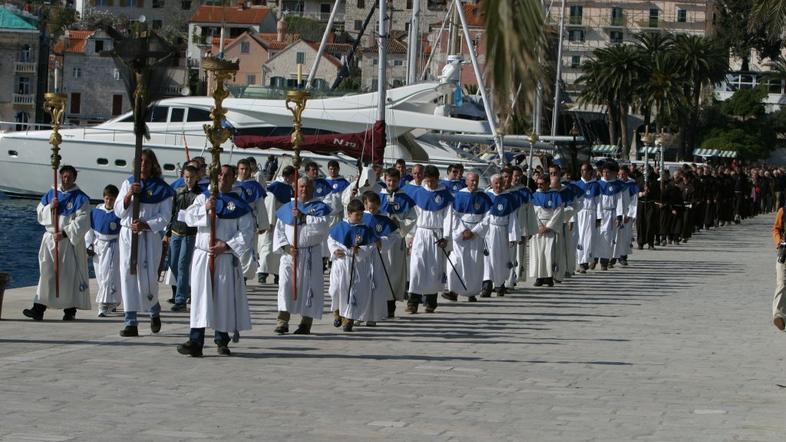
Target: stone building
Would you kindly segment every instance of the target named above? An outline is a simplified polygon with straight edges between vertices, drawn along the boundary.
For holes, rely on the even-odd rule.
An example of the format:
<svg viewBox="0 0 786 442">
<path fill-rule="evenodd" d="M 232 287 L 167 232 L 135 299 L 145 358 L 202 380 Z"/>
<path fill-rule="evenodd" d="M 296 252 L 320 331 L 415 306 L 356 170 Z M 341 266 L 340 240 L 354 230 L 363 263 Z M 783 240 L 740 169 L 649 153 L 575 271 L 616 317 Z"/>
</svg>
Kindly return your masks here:
<svg viewBox="0 0 786 442">
<path fill-rule="evenodd" d="M 420 1 L 420 33 L 424 33 L 427 29 L 427 24 L 435 22 L 441 22 L 447 11 L 447 6 L 451 0 L 390 0 L 389 5 L 389 12 L 392 18 L 390 30 L 395 31 L 409 32 L 413 2 Z M 362 23 L 366 18 L 370 9 L 379 0 L 346 0 L 345 13 L 345 30 L 351 34 L 356 35 L 362 27 Z M 378 11 L 375 11 L 369 27 L 376 30 L 378 24 Z"/>
<path fill-rule="evenodd" d="M 297 40 L 271 57 L 262 67 L 262 85 L 280 88 L 292 88 L 297 86 L 297 78 L 298 64 L 302 64 L 303 76 L 302 80 L 305 83 L 310 69 L 316 58 L 320 43 Z M 333 43 L 327 45 L 326 49 L 315 75 L 313 87 L 317 89 L 323 89 L 330 86 L 335 80 L 341 67 L 341 60 L 335 56 L 347 50 L 350 45 Z"/>
<path fill-rule="evenodd" d="M 37 92 L 37 60 L 39 48 L 39 33 L 35 19 L 28 14 L 9 6 L 0 6 L 0 64 L 0 121 L 20 123 L 0 123 L 0 131 L 15 130 L 23 130 L 27 128 L 25 123 L 35 123 L 35 99 Z"/>
<path fill-rule="evenodd" d="M 140 16 L 145 16 L 146 22 L 154 31 L 167 27 L 180 31 L 185 35 L 189 19 L 194 12 L 204 1 L 198 0 L 75 0 L 74 7 L 82 17 L 94 12 L 102 12 L 118 17 L 123 16 L 132 21 L 138 20 Z"/>
<path fill-rule="evenodd" d="M 268 7 L 242 4 L 242 6 L 217 6 L 203 5 L 197 8 L 191 17 L 188 26 L 188 46 L 186 54 L 190 66 L 198 68 L 201 59 L 204 55 L 212 50 L 214 39 L 220 37 L 222 27 L 224 30 L 225 46 L 228 39 L 234 39 L 246 32 L 259 33 L 277 33 L 277 21 L 273 10 Z"/>
<path fill-rule="evenodd" d="M 407 37 L 401 32 L 397 32 L 399 39 L 392 35 L 388 45 L 387 59 L 388 63 L 386 71 L 388 88 L 397 87 L 402 86 L 406 84 L 407 66 L 407 44 L 403 40 Z M 360 65 L 362 74 L 361 77 L 361 89 L 365 91 L 375 92 L 378 88 L 378 72 L 379 66 L 378 45 L 376 40 L 370 38 L 366 40 L 372 43 L 363 48 Z"/>
</svg>

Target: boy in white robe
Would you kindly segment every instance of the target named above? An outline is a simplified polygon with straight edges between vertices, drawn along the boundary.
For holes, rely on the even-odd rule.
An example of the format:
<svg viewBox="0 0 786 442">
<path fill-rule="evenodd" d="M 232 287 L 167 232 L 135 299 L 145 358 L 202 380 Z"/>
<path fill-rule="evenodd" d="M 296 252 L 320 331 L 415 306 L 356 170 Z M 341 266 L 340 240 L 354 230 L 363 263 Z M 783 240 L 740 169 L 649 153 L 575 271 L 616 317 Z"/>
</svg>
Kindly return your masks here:
<svg viewBox="0 0 786 442">
<path fill-rule="evenodd" d="M 256 227 L 253 237 L 253 243 L 247 254 L 241 258 L 243 269 L 245 279 L 251 278 L 255 275 L 258 268 L 259 256 L 258 257 L 259 237 L 264 234 L 270 227 L 269 219 L 265 204 L 265 200 L 267 193 L 264 187 L 252 175 L 253 167 L 251 162 L 247 159 L 240 159 L 237 164 L 238 181 L 234 184 L 243 191 L 238 195 L 249 205 Z"/>
<path fill-rule="evenodd" d="M 119 241 L 121 280 L 121 290 L 124 308 L 124 328 L 119 332 L 122 337 L 138 337 L 137 312 L 149 312 L 151 317 L 151 331 L 156 334 L 161 330 L 160 307 L 158 296 L 158 268 L 162 252 L 162 235 L 170 219 L 174 190 L 161 179 L 161 169 L 153 150 L 143 149 L 141 157 L 140 182 L 134 182 L 133 176 L 123 182 L 114 208 L 115 214 L 122 220 Z M 134 234 L 138 235 L 138 250 L 136 270 L 133 274 L 130 263 L 132 255 L 132 238 Z M 139 218 L 133 219 L 133 197 L 140 199 Z"/>
<path fill-rule="evenodd" d="M 87 253 L 85 243 L 85 236 L 90 227 L 89 212 L 89 197 L 76 186 L 77 171 L 74 167 L 66 165 L 61 167 L 59 171 L 61 181 L 60 190 L 52 189 L 42 197 L 37 207 L 37 215 L 38 223 L 45 227 L 38 255 L 40 276 L 32 308 L 23 310 L 24 316 L 41 321 L 48 306 L 64 310 L 63 320 L 68 321 L 75 320 L 76 309 L 87 310 L 91 309 L 88 281 Z M 55 272 L 55 241 L 58 245 L 58 272 Z M 57 223 L 59 230 L 56 234 L 53 211 L 57 211 Z M 56 285 L 59 279 L 59 293 Z"/>
<path fill-rule="evenodd" d="M 368 314 L 373 308 L 373 279 L 372 274 L 373 253 L 377 250 L 377 239 L 372 228 L 363 223 L 363 203 L 358 199 L 352 199 L 347 207 L 347 219 L 334 226 L 330 231 L 327 241 L 333 263 L 331 267 L 329 293 L 340 317 L 343 331 L 352 332 L 355 321 L 362 320 L 377 320 Z"/>
<path fill-rule="evenodd" d="M 392 265 L 389 259 L 389 249 L 402 243 L 402 238 L 397 224 L 386 215 L 380 212 L 381 202 L 379 194 L 367 190 L 363 195 L 363 202 L 365 209 L 363 216 L 363 223 L 372 229 L 377 239 L 377 250 L 372 252 L 372 301 L 364 316 L 360 320 L 366 320 L 368 326 L 375 326 L 376 322 L 389 316 L 389 303 L 394 302 L 393 287 L 390 277 Z"/>
<path fill-rule="evenodd" d="M 627 168 L 621 167 L 618 173 L 618 179 L 626 188 L 621 192 L 624 202 L 624 208 L 623 225 L 619 230 L 619 234 L 614 253 L 614 258 L 619 260 L 620 265 L 624 266 L 628 266 L 628 255 L 632 253 L 633 228 L 636 224 L 636 220 L 638 204 L 638 197 L 639 189 L 635 180 L 629 177 Z"/>
<path fill-rule="evenodd" d="M 601 221 L 598 240 L 595 244 L 594 255 L 596 259 L 600 260 L 601 270 L 608 270 L 610 261 L 613 256 L 614 248 L 618 231 L 623 224 L 624 210 L 623 190 L 627 192 L 627 187 L 615 179 L 618 167 L 616 162 L 606 161 L 602 167 L 602 178 L 599 182 L 601 193 L 598 208 L 598 217 Z M 590 268 L 595 268 L 591 263 Z"/>
<path fill-rule="evenodd" d="M 324 286 L 321 246 L 328 231 L 330 214 L 332 210 L 327 204 L 313 196 L 314 189 L 312 179 L 303 176 L 298 182 L 298 196 L 297 207 L 294 200 L 280 207 L 276 214 L 277 218 L 274 236 L 273 248 L 281 255 L 280 259 L 278 293 L 278 307 L 277 326 L 273 332 L 285 335 L 289 330 L 288 324 L 292 313 L 300 314 L 302 319 L 294 334 L 310 334 L 313 319 L 320 319 L 323 312 Z M 295 278 L 297 287 L 296 293 L 292 283 Z M 297 225 L 297 241 L 295 241 L 295 225 Z M 297 269 L 295 274 L 295 257 L 297 257 Z"/>
<path fill-rule="evenodd" d="M 426 313 L 433 313 L 437 307 L 437 292 L 443 290 L 446 267 L 446 250 L 450 228 L 449 215 L 453 198 L 449 190 L 439 183 L 439 171 L 435 166 L 429 165 L 424 168 L 423 186 L 412 192 L 413 198 L 416 204 L 415 209 L 417 225 L 414 231 L 410 261 L 410 271 L 409 296 L 406 312 L 413 314 L 417 313 L 419 304 L 425 300 Z"/>
<path fill-rule="evenodd" d="M 577 197 L 576 226 L 578 233 L 578 240 L 576 248 L 577 262 L 577 273 L 586 273 L 594 257 L 592 252 L 595 248 L 595 243 L 598 239 L 599 233 L 598 229 L 601 219 L 597 217 L 599 213 L 598 208 L 601 193 L 600 186 L 594 178 L 594 172 L 592 166 L 586 162 L 581 165 L 581 178 L 574 183 L 581 192 Z"/>
<path fill-rule="evenodd" d="M 387 302 L 388 311 L 387 318 L 395 318 L 396 301 L 401 301 L 405 299 L 407 294 L 408 268 L 408 256 L 407 238 L 414 227 L 416 222 L 414 210 L 415 203 L 413 199 L 398 186 L 404 181 L 401 177 L 400 172 L 397 168 L 391 168 L 386 171 L 386 188 L 380 191 L 380 213 L 387 215 L 398 227 L 398 237 L 384 250 L 388 264 L 388 274 L 393 290 L 393 298 Z"/>
<path fill-rule="evenodd" d="M 228 345 L 230 341 L 229 332 L 237 332 L 251 329 L 250 315 L 244 280 L 243 260 L 252 250 L 257 227 L 251 208 L 239 194 L 232 192 L 237 176 L 234 166 L 223 165 L 219 177 L 219 192 L 215 200 L 205 194 L 200 195 L 182 216 L 189 226 L 198 228 L 190 273 L 191 290 L 190 331 L 188 341 L 176 347 L 179 353 L 195 357 L 202 356 L 206 327 L 215 329 L 214 341 L 219 355 L 226 356 L 231 354 Z M 211 213 L 214 209 L 216 213 L 216 242 L 211 247 Z M 211 275 L 209 263 L 211 255 L 215 256 L 213 276 Z"/>
<path fill-rule="evenodd" d="M 488 219 L 487 214 L 492 205 L 492 200 L 488 194 L 478 189 L 479 176 L 475 173 L 470 171 L 465 179 L 466 187 L 456 192 L 452 206 L 451 219 L 452 223 L 450 232 L 453 245 L 450 258 L 455 268 L 455 272 L 449 263 L 447 279 L 448 292 L 441 294 L 443 298 L 453 301 L 457 301 L 459 295 L 467 297 L 469 302 L 477 302 L 476 296 L 481 292 L 483 283 L 483 274 L 480 270 L 484 265 L 485 256 L 489 254 L 485 239 L 488 229 Z"/>
<path fill-rule="evenodd" d="M 91 211 L 90 230 L 86 236 L 86 242 L 89 254 L 92 254 L 98 290 L 95 300 L 99 308 L 98 317 L 106 317 L 109 312 L 119 305 L 121 300 L 118 239 L 120 228 L 120 220 L 115 214 L 113 210 L 119 190 L 115 185 L 107 185 L 103 192 L 104 203 L 99 205 Z"/>
</svg>

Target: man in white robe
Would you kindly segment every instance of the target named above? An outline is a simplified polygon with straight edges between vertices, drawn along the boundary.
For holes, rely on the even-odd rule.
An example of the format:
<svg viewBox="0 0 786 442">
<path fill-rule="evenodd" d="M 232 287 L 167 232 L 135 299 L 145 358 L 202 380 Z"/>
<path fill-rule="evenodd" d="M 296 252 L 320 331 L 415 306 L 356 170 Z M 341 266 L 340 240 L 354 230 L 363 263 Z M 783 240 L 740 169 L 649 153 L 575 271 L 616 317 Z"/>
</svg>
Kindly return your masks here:
<svg viewBox="0 0 786 442">
<path fill-rule="evenodd" d="M 450 232 L 453 245 L 450 258 L 455 267 L 455 271 L 448 264 L 447 273 L 447 282 L 448 292 L 442 294 L 443 298 L 456 301 L 459 295 L 467 297 L 469 302 L 476 302 L 483 285 L 483 273 L 479 271 L 484 265 L 484 258 L 489 252 L 486 246 L 486 236 L 488 229 L 488 221 L 487 214 L 492 205 L 492 200 L 485 192 L 478 190 L 479 175 L 471 171 L 466 177 L 466 187 L 456 192 L 452 206 L 452 214 L 450 218 L 452 222 Z"/>
<path fill-rule="evenodd" d="M 548 177 L 539 176 L 536 181 L 538 189 L 533 196 L 533 204 L 539 225 L 537 234 L 533 235 L 531 245 L 529 271 L 529 277 L 535 279 L 535 286 L 547 285 L 553 288 L 555 271 L 557 267 L 557 241 L 563 224 L 563 204 L 558 190 L 550 189 L 550 181 Z"/>
<path fill-rule="evenodd" d="M 633 228 L 636 224 L 636 220 L 638 204 L 638 197 L 639 189 L 635 180 L 629 177 L 627 168 L 623 167 L 618 173 L 618 179 L 626 188 L 621 192 L 624 202 L 624 215 L 622 228 L 619 229 L 619 234 L 614 253 L 614 258 L 618 259 L 621 266 L 628 266 L 628 257 L 632 252 Z"/>
<path fill-rule="evenodd" d="M 487 216 L 487 231 L 485 239 L 489 254 L 484 258 L 484 286 L 481 297 L 490 297 L 492 289 L 501 297 L 506 294 L 506 287 L 511 271 L 514 267 L 515 251 L 515 244 L 521 236 L 517 215 L 520 201 L 517 195 L 503 190 L 503 179 L 501 175 L 495 174 L 490 179 L 491 188 L 486 192 L 492 200 L 492 204 Z"/>
<path fill-rule="evenodd" d="M 437 292 L 443 290 L 446 267 L 446 248 L 448 244 L 450 225 L 449 214 L 451 209 L 452 197 L 451 192 L 439 183 L 439 171 L 435 166 L 429 165 L 424 168 L 423 186 L 412 192 L 415 203 L 416 223 L 412 245 L 409 270 L 410 269 L 409 297 L 406 312 L 413 314 L 417 313 L 419 304 L 425 300 L 426 308 L 426 313 L 433 313 L 437 307 Z"/>
<path fill-rule="evenodd" d="M 521 168 L 514 166 L 511 173 L 512 186 L 510 190 L 518 196 L 520 205 L 517 214 L 517 218 L 521 235 L 516 244 L 515 251 L 515 260 L 516 266 L 511 272 L 509 279 L 509 286 L 512 287 L 516 285 L 520 282 L 525 282 L 527 278 L 527 243 L 533 234 L 537 232 L 538 226 L 533 205 L 531 204 L 532 192 L 526 184 L 526 177 Z"/>
<path fill-rule="evenodd" d="M 281 254 L 279 272 L 277 326 L 274 331 L 279 334 L 289 333 L 288 326 L 291 314 L 300 314 L 302 319 L 294 334 L 310 334 L 313 319 L 320 319 L 323 313 L 324 283 L 322 272 L 322 243 L 328 232 L 331 208 L 321 200 L 313 196 L 314 189 L 312 180 L 307 177 L 301 177 L 298 182 L 298 196 L 297 209 L 293 200 L 278 209 L 273 246 L 274 250 Z M 297 294 L 293 286 L 293 278 L 297 281 Z M 297 224 L 297 241 L 295 241 L 295 228 Z M 297 269 L 295 275 L 295 257 L 297 257 Z"/>
<path fill-rule="evenodd" d="M 623 224 L 624 210 L 623 190 L 627 192 L 627 187 L 615 179 L 618 167 L 616 162 L 606 161 L 602 167 L 602 178 L 599 182 L 601 193 L 598 208 L 598 217 L 601 221 L 598 240 L 595 244 L 594 255 L 596 259 L 600 260 L 601 270 L 608 270 L 610 260 L 613 256 L 617 233 Z M 593 263 L 589 268 L 595 268 Z"/>
<path fill-rule="evenodd" d="M 258 244 L 259 264 L 257 274 L 258 282 L 262 283 L 266 282 L 269 274 L 274 274 L 273 284 L 278 284 L 279 280 L 278 270 L 280 266 L 280 254 L 273 248 L 274 238 L 274 233 L 272 227 L 276 226 L 277 217 L 276 213 L 279 208 L 290 201 L 294 195 L 292 186 L 294 185 L 295 175 L 295 169 L 291 166 L 287 166 L 282 169 L 282 175 L 268 184 L 266 189 L 265 206 L 269 219 L 268 225 L 271 226 L 264 234 Z"/>
<path fill-rule="evenodd" d="M 86 234 L 90 228 L 90 198 L 76 186 L 77 170 L 71 166 L 62 166 L 59 171 L 61 184 L 57 192 L 53 189 L 43 195 L 37 207 L 37 220 L 45 229 L 40 246 L 38 256 L 40 276 L 32 308 L 23 310 L 24 315 L 35 320 L 42 320 L 45 310 L 49 307 L 64 310 L 63 320 L 70 321 L 75 319 L 77 310 L 91 310 L 88 276 L 87 255 L 85 241 Z M 58 273 L 55 272 L 55 241 L 58 245 Z M 53 210 L 58 212 L 57 224 L 60 232 L 55 233 Z M 59 293 L 56 287 L 59 280 Z"/>
<path fill-rule="evenodd" d="M 124 308 L 124 328 L 119 334 L 124 337 L 138 336 L 137 319 L 137 312 L 149 312 L 151 316 L 151 331 L 157 334 L 161 327 L 160 308 L 158 297 L 158 271 L 162 250 L 162 236 L 170 219 L 174 192 L 161 178 L 161 170 L 156 157 L 152 150 L 144 149 L 141 156 L 141 165 L 140 182 L 134 182 L 133 176 L 123 182 L 114 209 L 115 213 L 121 221 L 121 228 L 119 240 L 121 278 L 121 290 Z M 130 262 L 132 252 L 132 238 L 134 234 L 138 235 L 138 250 L 136 270 L 132 273 Z M 134 220 L 132 197 L 140 199 L 139 217 Z"/>
<path fill-rule="evenodd" d="M 244 280 L 243 261 L 253 250 L 253 241 L 257 228 L 252 209 L 241 195 L 232 192 L 237 177 L 234 166 L 224 165 L 219 176 L 219 193 L 215 200 L 203 194 L 199 196 L 183 215 L 184 220 L 189 226 L 198 228 L 190 273 L 191 290 L 190 331 L 188 341 L 176 347 L 179 353 L 195 357 L 202 356 L 206 327 L 215 329 L 214 341 L 219 355 L 227 356 L 231 354 L 228 345 L 230 341 L 229 332 L 237 332 L 251 329 L 250 315 Z M 211 213 L 216 210 L 216 242 L 211 247 Z M 211 275 L 209 263 L 211 255 L 215 256 L 213 276 Z"/>
<path fill-rule="evenodd" d="M 598 239 L 599 233 L 598 229 L 601 219 L 597 217 L 599 213 L 598 206 L 600 203 L 600 186 L 594 178 L 594 172 L 592 166 L 586 162 L 581 165 L 581 178 L 574 183 L 582 192 L 577 197 L 576 227 L 579 236 L 576 248 L 577 250 L 577 272 L 585 274 L 594 258 L 593 251 L 595 248 L 595 243 Z"/>
<path fill-rule="evenodd" d="M 259 237 L 265 234 L 270 228 L 270 224 L 265 203 L 267 193 L 265 189 L 252 175 L 253 166 L 248 159 L 240 159 L 237 164 L 237 171 L 238 179 L 235 185 L 243 191 L 239 194 L 250 207 L 256 226 L 256 232 L 253 236 L 253 243 L 247 254 L 241 258 L 243 268 L 244 278 L 248 279 L 254 276 L 258 268 L 259 257 L 258 253 L 259 243 Z"/>
<path fill-rule="evenodd" d="M 392 299 L 388 301 L 388 318 L 395 318 L 396 302 L 406 299 L 409 265 L 407 239 L 415 225 L 416 220 L 414 210 L 415 202 L 410 196 L 398 187 L 403 180 L 398 169 L 392 168 L 387 171 L 385 179 L 387 188 L 380 190 L 380 212 L 388 216 L 398 227 L 398 236 L 385 250 L 386 259 L 389 264 L 388 273 L 394 293 Z"/>
</svg>

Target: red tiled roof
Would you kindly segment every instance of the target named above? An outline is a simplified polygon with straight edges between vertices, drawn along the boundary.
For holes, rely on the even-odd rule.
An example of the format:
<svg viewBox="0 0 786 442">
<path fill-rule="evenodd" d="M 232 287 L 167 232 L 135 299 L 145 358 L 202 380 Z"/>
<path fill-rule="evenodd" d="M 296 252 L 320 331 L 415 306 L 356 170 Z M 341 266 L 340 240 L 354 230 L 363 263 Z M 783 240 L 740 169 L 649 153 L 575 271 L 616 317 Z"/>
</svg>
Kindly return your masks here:
<svg viewBox="0 0 786 442">
<path fill-rule="evenodd" d="M 276 50 L 280 50 L 285 48 L 291 43 L 289 43 L 285 41 L 267 41 L 268 49 Z"/>
<path fill-rule="evenodd" d="M 85 53 L 87 40 L 95 34 L 95 31 L 73 30 L 69 30 L 67 37 L 62 38 L 55 43 L 53 50 L 54 53 L 61 54 L 65 51 L 69 53 Z M 66 47 L 66 41 L 68 42 Z"/>
<path fill-rule="evenodd" d="M 406 54 L 408 45 L 401 41 L 394 39 L 389 39 L 388 46 L 388 54 Z M 374 44 L 370 47 L 363 49 L 363 52 L 373 52 L 378 51 L 378 47 L 377 40 L 374 40 Z"/>
<path fill-rule="evenodd" d="M 261 23 L 271 11 L 271 8 L 253 6 L 249 8 L 227 7 L 202 5 L 195 11 L 189 22 L 200 23 L 220 23 L 224 22 L 230 24 L 242 24 L 257 25 Z"/>
<path fill-rule="evenodd" d="M 342 65 L 341 61 L 334 56 L 329 53 L 327 47 L 332 45 L 326 45 L 326 49 L 323 55 L 326 59 L 335 65 L 335 66 L 340 68 Z M 319 44 L 315 42 L 311 42 L 303 41 L 311 47 L 316 51 L 320 50 L 319 49 Z M 334 45 L 336 44 L 331 44 Z"/>
</svg>

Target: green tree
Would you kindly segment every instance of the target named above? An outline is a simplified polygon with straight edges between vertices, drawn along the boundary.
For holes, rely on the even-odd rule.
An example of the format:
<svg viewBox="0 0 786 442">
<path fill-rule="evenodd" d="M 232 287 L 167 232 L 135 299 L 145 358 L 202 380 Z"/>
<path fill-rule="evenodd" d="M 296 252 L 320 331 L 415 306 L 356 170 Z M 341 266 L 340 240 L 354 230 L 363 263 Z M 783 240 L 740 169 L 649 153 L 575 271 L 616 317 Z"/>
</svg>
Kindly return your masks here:
<svg viewBox="0 0 786 442">
<path fill-rule="evenodd" d="M 773 20 L 779 9 L 770 10 L 764 9 L 770 6 L 771 0 L 718 0 L 715 5 L 718 12 L 715 27 L 720 30 L 716 36 L 725 47 L 729 47 L 733 55 L 739 57 L 742 61 L 741 71 L 749 71 L 749 65 L 751 49 L 756 49 L 763 58 L 775 58 L 779 55 L 782 44 L 780 37 L 783 28 L 778 28 L 776 35 L 768 32 L 770 21 L 762 21 L 761 18 L 772 15 Z"/>
</svg>

